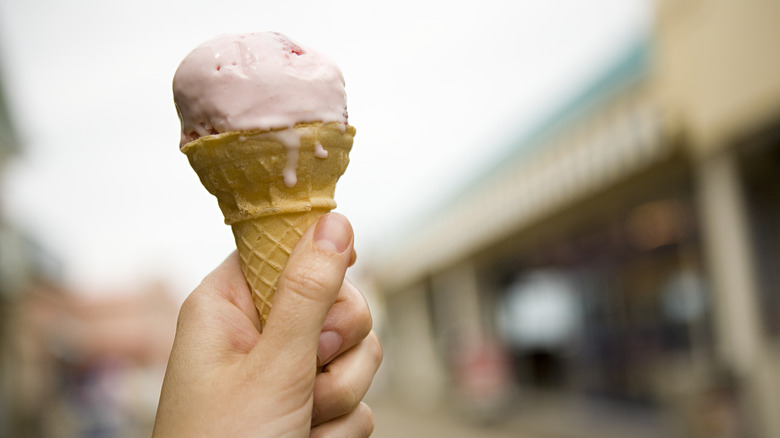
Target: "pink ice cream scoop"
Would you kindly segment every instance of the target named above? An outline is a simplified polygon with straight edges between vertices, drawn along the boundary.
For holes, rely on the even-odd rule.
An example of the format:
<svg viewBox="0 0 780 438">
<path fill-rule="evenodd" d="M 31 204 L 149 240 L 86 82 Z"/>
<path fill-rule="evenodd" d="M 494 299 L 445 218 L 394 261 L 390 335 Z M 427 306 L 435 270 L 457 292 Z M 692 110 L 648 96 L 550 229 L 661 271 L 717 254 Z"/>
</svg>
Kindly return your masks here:
<svg viewBox="0 0 780 438">
<path fill-rule="evenodd" d="M 274 31 L 232 35 L 221 35 L 205 42 L 191 52 L 179 65 L 173 80 L 174 99 L 181 122 L 181 146 L 202 136 L 232 131 L 267 130 L 293 127 L 296 123 L 317 122 L 334 122 L 347 123 L 346 95 L 342 73 L 331 59 L 309 48 L 299 45 L 286 36 Z"/>
</svg>

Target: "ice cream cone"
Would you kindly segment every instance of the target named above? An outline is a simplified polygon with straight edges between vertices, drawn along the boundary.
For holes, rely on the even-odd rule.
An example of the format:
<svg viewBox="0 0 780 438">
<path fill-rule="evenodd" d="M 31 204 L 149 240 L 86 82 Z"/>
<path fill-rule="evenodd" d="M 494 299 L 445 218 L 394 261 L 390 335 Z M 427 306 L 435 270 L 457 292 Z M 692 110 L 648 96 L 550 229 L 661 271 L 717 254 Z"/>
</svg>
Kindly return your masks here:
<svg viewBox="0 0 780 438">
<path fill-rule="evenodd" d="M 279 276 L 292 250 L 303 233 L 321 216 L 335 207 L 334 195 L 336 182 L 344 172 L 349 161 L 348 154 L 352 146 L 355 128 L 341 123 L 301 123 L 292 128 L 268 131 L 236 131 L 201 137 L 183 146 L 182 151 L 187 155 L 191 165 L 208 191 L 216 196 L 226 224 L 231 225 L 240 257 L 242 269 L 253 294 L 253 298 L 259 314 L 262 329 L 269 315 Z"/>
</svg>

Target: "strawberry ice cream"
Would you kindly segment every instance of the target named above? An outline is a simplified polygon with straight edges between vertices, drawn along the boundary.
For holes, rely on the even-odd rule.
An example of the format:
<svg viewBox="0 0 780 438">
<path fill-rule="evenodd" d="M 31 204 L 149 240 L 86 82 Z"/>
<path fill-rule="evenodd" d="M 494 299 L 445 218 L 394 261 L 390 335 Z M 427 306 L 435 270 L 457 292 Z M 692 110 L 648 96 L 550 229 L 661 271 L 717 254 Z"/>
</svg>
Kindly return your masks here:
<svg viewBox="0 0 780 438">
<path fill-rule="evenodd" d="M 181 122 L 181 146 L 202 136 L 232 131 L 269 130 L 293 127 L 296 123 L 315 122 L 334 122 L 347 123 L 346 95 L 342 73 L 331 59 L 276 32 L 260 32 L 246 34 L 217 36 L 196 48 L 182 61 L 175 74 L 173 82 L 174 99 Z"/>
</svg>

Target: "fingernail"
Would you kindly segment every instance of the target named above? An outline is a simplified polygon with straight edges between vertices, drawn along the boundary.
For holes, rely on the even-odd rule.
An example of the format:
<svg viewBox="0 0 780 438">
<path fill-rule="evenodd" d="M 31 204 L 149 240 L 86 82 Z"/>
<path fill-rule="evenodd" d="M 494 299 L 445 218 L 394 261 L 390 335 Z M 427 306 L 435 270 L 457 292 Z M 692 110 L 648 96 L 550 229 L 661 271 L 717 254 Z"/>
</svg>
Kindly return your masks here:
<svg viewBox="0 0 780 438">
<path fill-rule="evenodd" d="M 319 247 L 327 251 L 338 253 L 344 252 L 347 248 L 352 238 L 352 227 L 343 215 L 336 214 L 327 214 L 318 221 L 314 234 L 314 240 Z"/>
<path fill-rule="evenodd" d="M 320 334 L 318 342 L 318 352 L 317 354 L 319 367 L 326 364 L 336 353 L 343 343 L 342 337 L 336 331 L 325 331 Z"/>
</svg>

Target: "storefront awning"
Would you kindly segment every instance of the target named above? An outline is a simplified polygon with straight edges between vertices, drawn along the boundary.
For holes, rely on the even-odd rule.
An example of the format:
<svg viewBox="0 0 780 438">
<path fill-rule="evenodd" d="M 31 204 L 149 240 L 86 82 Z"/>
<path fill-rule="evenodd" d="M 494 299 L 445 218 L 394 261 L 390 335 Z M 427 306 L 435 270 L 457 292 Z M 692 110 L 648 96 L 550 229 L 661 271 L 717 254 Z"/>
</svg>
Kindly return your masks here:
<svg viewBox="0 0 780 438">
<path fill-rule="evenodd" d="M 386 291 L 400 288 L 438 270 L 535 223 L 563 208 L 609 187 L 668 156 L 674 143 L 667 140 L 667 129 L 664 115 L 656 104 L 648 88 L 644 62 L 633 71 L 625 72 L 622 79 L 611 77 L 612 90 L 604 90 L 575 115 L 569 110 L 563 111 L 567 117 L 551 129 L 548 122 L 544 135 L 536 135 L 520 144 L 521 153 L 507 159 L 431 217 L 411 236 L 386 257 L 375 273 Z M 574 100 L 583 108 L 581 96 Z"/>
</svg>

